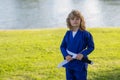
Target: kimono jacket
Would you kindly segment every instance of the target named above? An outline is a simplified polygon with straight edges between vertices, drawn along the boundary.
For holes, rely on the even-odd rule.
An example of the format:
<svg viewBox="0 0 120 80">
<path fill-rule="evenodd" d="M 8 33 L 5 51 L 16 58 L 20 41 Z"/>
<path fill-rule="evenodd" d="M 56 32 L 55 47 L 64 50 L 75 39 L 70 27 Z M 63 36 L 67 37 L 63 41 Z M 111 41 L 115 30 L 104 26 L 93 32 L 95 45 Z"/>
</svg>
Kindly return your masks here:
<svg viewBox="0 0 120 80">
<path fill-rule="evenodd" d="M 91 53 L 94 49 L 94 44 L 92 36 L 88 31 L 84 30 L 85 31 L 78 30 L 75 36 L 74 37 L 73 39 L 72 32 L 71 30 L 68 30 L 65 35 L 61 44 L 60 49 L 65 60 L 65 58 L 68 54 L 69 55 L 66 50 L 69 50 L 70 51 L 78 54 L 79 53 L 83 54 L 84 57 L 88 57 L 86 56 Z M 76 59 L 73 59 L 73 60 L 69 62 L 65 65 L 64 66 L 64 67 L 73 69 L 79 71 L 80 71 L 84 68 L 85 70 L 87 67 L 87 63 L 81 61 Z"/>
</svg>

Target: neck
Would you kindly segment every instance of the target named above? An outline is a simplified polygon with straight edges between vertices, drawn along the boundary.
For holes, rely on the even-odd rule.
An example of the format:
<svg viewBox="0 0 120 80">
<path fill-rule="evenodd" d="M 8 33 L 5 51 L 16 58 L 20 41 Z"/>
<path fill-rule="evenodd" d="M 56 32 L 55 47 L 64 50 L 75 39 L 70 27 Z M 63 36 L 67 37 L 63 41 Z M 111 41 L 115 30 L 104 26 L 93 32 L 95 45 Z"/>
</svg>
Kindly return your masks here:
<svg viewBox="0 0 120 80">
<path fill-rule="evenodd" d="M 72 31 L 77 31 L 79 28 L 80 27 L 73 27 Z"/>
</svg>

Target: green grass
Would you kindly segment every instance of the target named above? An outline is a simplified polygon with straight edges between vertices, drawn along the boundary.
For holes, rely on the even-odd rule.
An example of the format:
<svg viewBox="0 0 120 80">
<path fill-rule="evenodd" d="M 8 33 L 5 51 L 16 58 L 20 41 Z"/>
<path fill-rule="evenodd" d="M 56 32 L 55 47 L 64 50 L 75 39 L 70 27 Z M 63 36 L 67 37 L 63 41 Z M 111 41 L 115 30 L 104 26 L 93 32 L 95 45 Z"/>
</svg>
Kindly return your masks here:
<svg viewBox="0 0 120 80">
<path fill-rule="evenodd" d="M 60 52 L 59 47 L 63 37 L 66 31 L 66 29 L 59 28 L 57 29 L 51 29 L 31 30 L 1 30 L 0 33 L 0 80 L 65 80 L 65 73 L 64 68 L 62 68 L 58 69 L 57 66 L 63 59 L 62 55 Z M 95 49 L 89 56 L 90 59 L 94 61 L 94 65 L 89 65 L 88 72 L 88 80 L 120 80 L 120 28 L 88 28 L 88 31 L 92 33 L 94 39 L 95 45 Z"/>
</svg>

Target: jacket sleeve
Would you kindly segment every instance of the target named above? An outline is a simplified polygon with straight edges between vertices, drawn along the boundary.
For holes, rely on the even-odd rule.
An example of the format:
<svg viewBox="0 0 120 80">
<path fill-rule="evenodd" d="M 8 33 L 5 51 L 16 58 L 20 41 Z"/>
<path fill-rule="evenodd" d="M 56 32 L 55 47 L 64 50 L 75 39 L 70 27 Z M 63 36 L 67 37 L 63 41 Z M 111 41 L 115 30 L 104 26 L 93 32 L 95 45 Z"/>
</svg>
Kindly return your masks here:
<svg viewBox="0 0 120 80">
<path fill-rule="evenodd" d="M 83 54 L 86 58 L 87 55 L 91 53 L 94 49 L 94 43 L 92 35 L 88 32 L 86 35 L 86 48 L 80 53 Z"/>
<path fill-rule="evenodd" d="M 63 56 L 65 58 L 68 54 L 66 50 L 67 46 L 66 38 L 68 31 L 67 31 L 64 37 L 60 46 L 60 49 Z"/>
</svg>

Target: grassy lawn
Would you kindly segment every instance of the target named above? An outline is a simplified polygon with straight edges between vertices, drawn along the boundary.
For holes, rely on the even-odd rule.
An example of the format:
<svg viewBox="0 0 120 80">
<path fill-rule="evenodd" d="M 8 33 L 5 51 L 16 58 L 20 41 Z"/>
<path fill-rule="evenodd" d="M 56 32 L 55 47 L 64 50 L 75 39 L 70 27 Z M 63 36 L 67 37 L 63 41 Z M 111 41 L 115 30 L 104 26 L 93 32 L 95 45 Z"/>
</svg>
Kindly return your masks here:
<svg viewBox="0 0 120 80">
<path fill-rule="evenodd" d="M 60 28 L 55 28 L 57 29 L 52 29 L 24 30 L 1 30 L 0 33 L 0 80 L 65 80 L 65 73 L 64 68 L 57 69 L 57 65 L 63 60 L 62 54 L 60 52 L 59 47 L 61 43 L 63 37 L 66 31 L 66 29 Z M 89 56 L 90 59 L 94 61 L 94 65 L 89 65 L 88 72 L 88 80 L 120 80 L 120 28 L 88 28 L 88 31 L 92 33 L 94 39 L 95 45 L 95 49 Z"/>
</svg>

